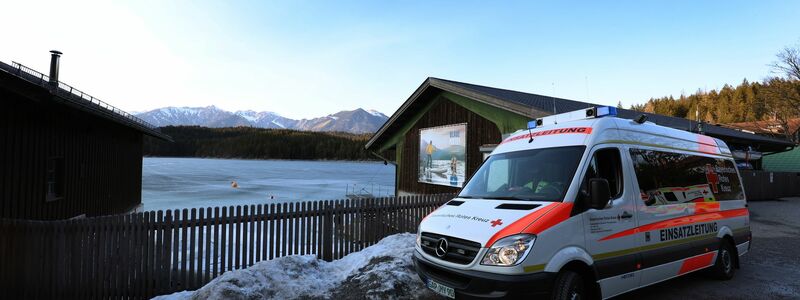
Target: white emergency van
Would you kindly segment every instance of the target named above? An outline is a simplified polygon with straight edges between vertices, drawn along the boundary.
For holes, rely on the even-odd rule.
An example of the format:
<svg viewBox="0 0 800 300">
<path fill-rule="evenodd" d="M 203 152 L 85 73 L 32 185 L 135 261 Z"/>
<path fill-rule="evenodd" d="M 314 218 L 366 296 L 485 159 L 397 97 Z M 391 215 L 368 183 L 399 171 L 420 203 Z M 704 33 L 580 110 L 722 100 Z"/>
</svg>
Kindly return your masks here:
<svg viewBox="0 0 800 300">
<path fill-rule="evenodd" d="M 596 107 L 531 121 L 528 129 L 516 133 L 502 141 L 465 185 L 459 195 L 424 218 L 419 227 L 414 262 L 417 272 L 430 289 L 448 298 L 534 298 L 538 296 L 560 299 L 584 299 L 607 298 L 705 268 L 708 273 L 722 279 L 730 279 L 739 265 L 739 257 L 749 251 L 751 236 L 745 193 L 730 150 L 723 140 L 657 125 L 640 118 L 635 120 L 617 118 L 615 107 Z"/>
</svg>

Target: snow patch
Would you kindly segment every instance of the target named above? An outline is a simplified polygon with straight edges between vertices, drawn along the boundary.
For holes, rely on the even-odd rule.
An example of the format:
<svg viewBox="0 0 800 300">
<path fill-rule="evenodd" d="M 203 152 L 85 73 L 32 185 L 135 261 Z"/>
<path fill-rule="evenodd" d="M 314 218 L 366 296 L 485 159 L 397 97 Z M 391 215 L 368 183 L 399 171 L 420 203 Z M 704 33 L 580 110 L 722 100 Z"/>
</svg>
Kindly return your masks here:
<svg viewBox="0 0 800 300">
<path fill-rule="evenodd" d="M 275 120 L 272 120 L 271 123 L 284 129 L 287 127 L 285 126 L 279 122 Z"/>
<path fill-rule="evenodd" d="M 386 115 L 376 110 L 370 109 L 371 110 L 367 110 L 367 112 L 375 116 L 380 117 L 386 117 Z"/>
<path fill-rule="evenodd" d="M 268 261 L 260 262 L 246 269 L 232 271 L 225 273 L 197 291 L 185 291 L 153 298 L 161 300 L 212 299 L 338 299 L 346 298 L 369 299 L 414 299 L 427 298 L 432 296 L 413 270 L 411 259 L 414 251 L 415 235 L 407 233 L 388 236 L 376 244 L 332 262 L 325 262 L 312 255 L 282 257 Z"/>
</svg>

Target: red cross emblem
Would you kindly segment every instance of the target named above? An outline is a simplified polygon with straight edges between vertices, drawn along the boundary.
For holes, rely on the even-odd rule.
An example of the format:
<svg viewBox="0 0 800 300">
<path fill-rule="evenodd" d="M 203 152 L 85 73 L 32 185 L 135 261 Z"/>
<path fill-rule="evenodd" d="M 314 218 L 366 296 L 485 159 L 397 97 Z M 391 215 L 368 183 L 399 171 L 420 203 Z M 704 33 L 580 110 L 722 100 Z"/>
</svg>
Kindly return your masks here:
<svg viewBox="0 0 800 300">
<path fill-rule="evenodd" d="M 498 219 L 490 222 L 491 223 L 491 227 L 495 227 L 499 225 L 500 225 L 504 224 L 502 223 L 502 219 Z"/>
<path fill-rule="evenodd" d="M 713 166 L 710 164 L 706 164 L 706 177 L 709 184 L 711 188 L 713 193 L 718 193 L 718 189 L 719 177 L 714 170 Z"/>
</svg>

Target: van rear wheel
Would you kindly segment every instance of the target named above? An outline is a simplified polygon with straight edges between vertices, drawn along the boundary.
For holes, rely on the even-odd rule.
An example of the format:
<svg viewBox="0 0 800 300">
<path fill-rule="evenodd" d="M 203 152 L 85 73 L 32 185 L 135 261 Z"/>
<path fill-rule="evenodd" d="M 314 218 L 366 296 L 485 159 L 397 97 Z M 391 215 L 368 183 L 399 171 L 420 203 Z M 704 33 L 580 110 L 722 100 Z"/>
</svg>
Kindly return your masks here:
<svg viewBox="0 0 800 300">
<path fill-rule="evenodd" d="M 552 300 L 576 300 L 587 299 L 586 291 L 583 278 L 579 273 L 569 270 L 564 270 L 557 276 L 554 287 L 554 291 L 552 295 Z"/>
<path fill-rule="evenodd" d="M 714 266 L 710 270 L 712 275 L 716 278 L 722 280 L 728 280 L 734 277 L 735 270 L 735 266 L 734 262 L 735 258 L 735 252 L 733 251 L 733 247 L 729 241 L 723 239 L 719 248 Z"/>
</svg>

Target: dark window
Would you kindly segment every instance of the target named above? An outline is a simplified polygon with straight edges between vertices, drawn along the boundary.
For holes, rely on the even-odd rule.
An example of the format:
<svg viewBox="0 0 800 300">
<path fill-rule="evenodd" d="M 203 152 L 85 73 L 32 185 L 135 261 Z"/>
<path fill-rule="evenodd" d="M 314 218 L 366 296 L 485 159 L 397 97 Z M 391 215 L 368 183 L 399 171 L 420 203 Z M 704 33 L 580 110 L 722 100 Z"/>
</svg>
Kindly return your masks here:
<svg viewBox="0 0 800 300">
<path fill-rule="evenodd" d="M 46 201 L 52 201 L 60 199 L 64 196 L 64 167 L 63 158 L 59 157 L 54 157 L 47 160 L 46 169 Z"/>
<path fill-rule="evenodd" d="M 708 157 L 650 150 L 630 149 L 631 155 L 642 199 L 648 206 L 694 202 L 706 202 L 744 199 L 741 184 L 735 166 L 731 160 L 717 159 Z"/>
<path fill-rule="evenodd" d="M 465 198 L 475 198 L 521 200 L 556 201 L 562 201 L 565 194 L 574 176 L 581 157 L 585 150 L 585 146 L 562 147 L 528 150 L 491 155 L 481 166 L 465 186 L 459 196 Z"/>
<path fill-rule="evenodd" d="M 622 196 L 624 189 L 622 166 L 620 153 L 617 148 L 604 148 L 596 151 L 589 162 L 587 170 L 581 185 L 581 192 L 578 197 L 576 212 L 580 212 L 585 211 L 588 207 L 589 202 L 588 195 L 588 185 L 589 179 L 598 178 L 606 179 L 609 183 L 611 198 L 616 199 Z"/>
</svg>

